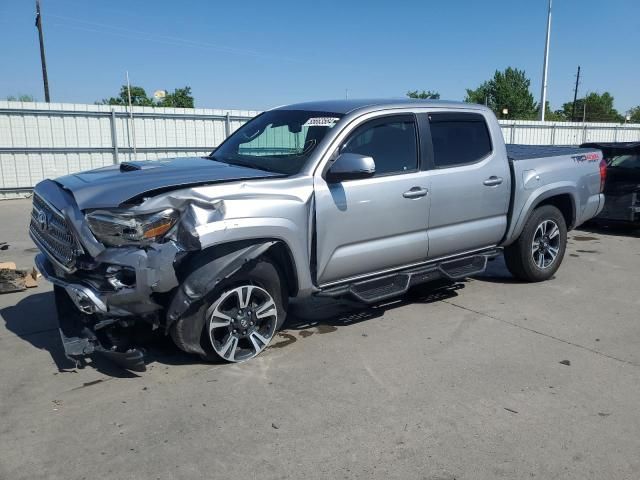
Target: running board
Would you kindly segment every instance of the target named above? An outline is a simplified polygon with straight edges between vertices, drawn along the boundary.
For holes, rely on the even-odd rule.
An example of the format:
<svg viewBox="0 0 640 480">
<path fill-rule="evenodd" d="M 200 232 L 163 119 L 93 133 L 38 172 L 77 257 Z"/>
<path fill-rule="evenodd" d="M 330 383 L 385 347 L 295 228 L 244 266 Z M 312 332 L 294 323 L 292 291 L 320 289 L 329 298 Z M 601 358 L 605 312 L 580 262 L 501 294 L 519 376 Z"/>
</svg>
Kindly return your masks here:
<svg viewBox="0 0 640 480">
<path fill-rule="evenodd" d="M 486 268 L 488 257 L 485 255 L 479 255 L 475 256 L 457 260 L 449 261 L 441 264 L 439 268 L 445 277 L 452 280 L 457 280 L 476 274 L 483 272 Z"/>
<path fill-rule="evenodd" d="M 414 268 L 365 280 L 358 281 L 321 290 L 315 295 L 335 298 L 339 297 L 350 296 L 361 302 L 369 304 L 379 302 L 391 298 L 403 295 L 412 286 L 441 279 L 458 280 L 483 272 L 486 267 L 488 259 L 498 255 L 498 251 L 495 250 L 479 254 Z"/>
</svg>

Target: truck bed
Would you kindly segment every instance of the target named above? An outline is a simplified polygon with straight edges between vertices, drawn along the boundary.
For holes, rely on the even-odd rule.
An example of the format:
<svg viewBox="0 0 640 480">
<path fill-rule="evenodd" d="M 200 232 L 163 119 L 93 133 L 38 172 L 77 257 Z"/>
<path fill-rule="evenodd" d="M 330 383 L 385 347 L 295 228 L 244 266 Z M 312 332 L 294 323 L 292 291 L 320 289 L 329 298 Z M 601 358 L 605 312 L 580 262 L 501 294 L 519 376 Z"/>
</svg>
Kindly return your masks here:
<svg viewBox="0 0 640 480">
<path fill-rule="evenodd" d="M 506 245 L 517 238 L 521 231 L 530 211 L 540 199 L 558 192 L 568 196 L 573 214 L 573 220 L 567 224 L 572 228 L 593 217 L 600 207 L 600 161 L 602 154 L 598 149 L 566 146 L 522 145 L 507 144 L 506 148 L 511 172 L 512 190 L 511 209 L 512 213 L 505 240 Z"/>
<path fill-rule="evenodd" d="M 511 144 L 506 144 L 507 154 L 508 158 L 513 161 L 525 160 L 537 158 L 545 158 L 569 155 L 577 155 L 592 152 L 598 150 L 595 148 L 583 148 L 568 146 L 529 145 Z"/>
</svg>

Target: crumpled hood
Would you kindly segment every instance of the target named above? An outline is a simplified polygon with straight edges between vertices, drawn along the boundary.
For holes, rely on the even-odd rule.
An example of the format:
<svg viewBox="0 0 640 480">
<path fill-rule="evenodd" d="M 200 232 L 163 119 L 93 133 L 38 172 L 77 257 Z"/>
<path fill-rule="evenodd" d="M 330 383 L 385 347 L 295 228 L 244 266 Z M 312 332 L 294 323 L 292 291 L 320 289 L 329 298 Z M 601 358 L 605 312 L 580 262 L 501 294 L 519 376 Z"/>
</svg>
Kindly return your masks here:
<svg viewBox="0 0 640 480">
<path fill-rule="evenodd" d="M 72 193 L 80 210 L 99 208 L 114 208 L 140 195 L 151 194 L 155 191 L 214 183 L 283 176 L 281 174 L 240 166 L 231 165 L 201 157 L 182 157 L 178 158 L 150 161 L 124 162 L 119 165 L 110 166 L 57 178 L 56 182 Z"/>
</svg>

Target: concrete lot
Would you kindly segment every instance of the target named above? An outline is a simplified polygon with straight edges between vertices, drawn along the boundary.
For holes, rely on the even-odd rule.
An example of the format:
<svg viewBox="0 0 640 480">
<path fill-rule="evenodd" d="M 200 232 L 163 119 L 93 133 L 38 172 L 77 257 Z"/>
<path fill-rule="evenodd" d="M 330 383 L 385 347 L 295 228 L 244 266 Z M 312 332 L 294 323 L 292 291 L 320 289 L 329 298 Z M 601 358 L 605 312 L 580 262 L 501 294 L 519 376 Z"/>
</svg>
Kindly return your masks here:
<svg viewBox="0 0 640 480">
<path fill-rule="evenodd" d="M 498 258 L 486 274 L 437 293 L 424 288 L 401 301 L 358 312 L 325 304 L 303 305 L 291 317 L 274 346 L 247 364 L 208 366 L 166 344 L 153 346 L 148 372 L 139 375 L 129 374 L 102 362 L 77 370 L 65 361 L 56 329 L 51 288 L 45 283 L 28 292 L 0 295 L 0 479 L 13 479 L 328 478 L 471 479 L 640 479 L 640 237 L 634 233 L 572 231 L 568 253 L 555 279 L 539 284 L 514 283 Z M 23 267 L 32 266 L 33 247 L 25 233 L 30 201 L 0 202 L 0 241 L 9 241 L 11 249 L 0 252 L 0 261 L 13 260 Z"/>
</svg>

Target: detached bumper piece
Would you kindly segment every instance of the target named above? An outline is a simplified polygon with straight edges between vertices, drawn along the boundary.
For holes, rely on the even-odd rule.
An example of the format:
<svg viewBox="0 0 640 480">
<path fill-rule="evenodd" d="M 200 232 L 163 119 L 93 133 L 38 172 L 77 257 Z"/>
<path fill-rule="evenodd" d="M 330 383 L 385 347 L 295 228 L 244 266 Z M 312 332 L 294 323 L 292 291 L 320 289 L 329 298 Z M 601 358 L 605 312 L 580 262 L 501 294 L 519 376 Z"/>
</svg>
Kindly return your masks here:
<svg viewBox="0 0 640 480">
<path fill-rule="evenodd" d="M 127 347 L 126 335 L 120 337 L 117 332 L 112 331 L 114 320 L 107 319 L 95 321 L 95 319 L 77 309 L 67 290 L 57 285 L 54 289 L 57 314 L 61 339 L 67 358 L 83 366 L 87 357 L 96 354 L 106 357 L 124 369 L 141 372 L 146 370 L 143 353 L 140 349 Z"/>
<path fill-rule="evenodd" d="M 107 307 L 98 294 L 86 286 L 67 282 L 56 275 L 51 264 L 43 254 L 38 254 L 35 260 L 38 269 L 47 280 L 54 284 L 55 301 L 60 334 L 66 356 L 77 364 L 85 365 L 87 357 L 97 354 L 107 357 L 122 368 L 133 371 L 146 371 L 143 350 L 129 347 L 129 329 L 122 327 L 122 323 L 128 321 L 120 317 L 109 318 Z"/>
</svg>

